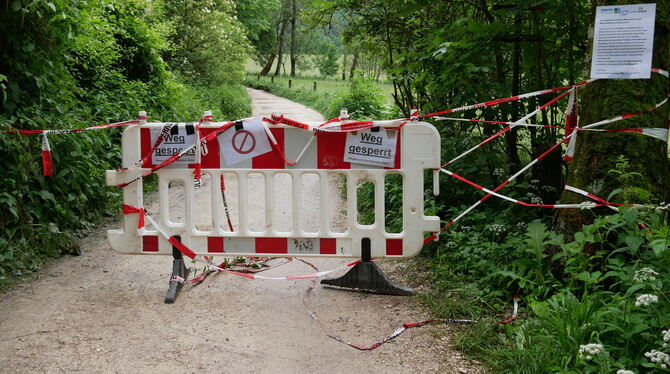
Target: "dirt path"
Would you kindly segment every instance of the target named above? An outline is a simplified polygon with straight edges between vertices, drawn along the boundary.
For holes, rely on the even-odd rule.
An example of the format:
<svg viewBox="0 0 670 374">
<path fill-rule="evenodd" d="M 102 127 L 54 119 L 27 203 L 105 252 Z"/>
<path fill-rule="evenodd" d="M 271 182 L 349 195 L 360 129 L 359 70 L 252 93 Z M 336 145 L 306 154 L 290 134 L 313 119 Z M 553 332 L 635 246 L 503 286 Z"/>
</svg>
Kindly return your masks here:
<svg viewBox="0 0 670 374">
<path fill-rule="evenodd" d="M 62 258 L 39 273 L 38 279 L 23 284 L 0 296 L 0 372 L 110 372 L 189 373 L 193 372 L 314 373 L 478 373 L 481 369 L 474 368 L 449 347 L 448 327 L 433 326 L 409 330 L 395 340 L 373 351 L 361 352 L 327 337 L 311 317 L 302 300 L 311 281 L 261 281 L 221 274 L 212 276 L 199 286 L 184 288 L 176 304 L 166 306 L 163 302 L 171 267 L 171 257 L 119 255 L 111 250 L 105 236 L 105 230 L 120 224 L 114 223 L 96 231 L 82 241 L 82 256 Z M 390 333 L 403 323 L 425 319 L 428 315 L 418 309 L 415 298 L 373 295 L 329 289 L 317 285 L 311 296 L 311 306 L 331 332 L 355 343 L 370 344 Z M 255 115 L 276 112 L 307 121 L 322 120 L 319 114 L 300 105 L 264 92 L 250 89 Z M 264 273 L 270 276 L 311 273 L 311 269 L 296 261 Z M 342 260 L 325 259 L 314 261 L 321 270 L 338 267 Z M 386 264 L 391 275 L 401 275 L 404 264 Z"/>
</svg>

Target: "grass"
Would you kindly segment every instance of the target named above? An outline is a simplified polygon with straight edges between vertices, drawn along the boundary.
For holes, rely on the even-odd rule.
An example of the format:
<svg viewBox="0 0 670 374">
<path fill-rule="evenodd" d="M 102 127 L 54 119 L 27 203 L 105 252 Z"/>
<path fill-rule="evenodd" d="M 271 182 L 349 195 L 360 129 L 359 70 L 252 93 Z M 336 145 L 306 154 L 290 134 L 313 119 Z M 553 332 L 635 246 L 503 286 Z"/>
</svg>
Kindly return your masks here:
<svg viewBox="0 0 670 374">
<path fill-rule="evenodd" d="M 349 84 L 349 80 L 342 80 L 339 74 L 330 78 L 325 78 L 320 76 L 318 69 L 311 67 L 306 67 L 297 71 L 297 76 L 292 78 L 285 74 L 274 77 L 274 84 L 280 87 L 288 88 L 288 83 L 291 79 L 291 89 L 307 91 L 313 91 L 313 85 L 316 81 L 317 88 L 316 93 L 326 92 L 330 94 L 340 96 L 348 90 Z M 259 84 L 268 84 L 272 83 L 271 76 L 258 77 L 261 67 L 249 58 L 246 67 L 247 74 L 246 81 L 250 82 L 255 80 Z M 384 95 L 387 105 L 394 105 L 392 94 L 393 92 L 393 85 L 386 81 L 381 81 L 377 83 Z"/>
</svg>

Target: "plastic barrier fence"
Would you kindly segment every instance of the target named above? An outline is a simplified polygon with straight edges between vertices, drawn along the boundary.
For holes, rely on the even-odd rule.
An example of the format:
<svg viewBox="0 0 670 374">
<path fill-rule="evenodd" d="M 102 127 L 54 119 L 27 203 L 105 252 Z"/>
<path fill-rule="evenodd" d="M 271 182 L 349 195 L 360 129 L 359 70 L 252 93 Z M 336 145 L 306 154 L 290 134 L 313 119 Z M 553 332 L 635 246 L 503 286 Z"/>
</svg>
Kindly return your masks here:
<svg viewBox="0 0 670 374">
<path fill-rule="evenodd" d="M 139 214 L 125 214 L 122 229 L 107 231 L 112 248 L 120 253 L 173 255 L 172 244 L 157 232 L 157 228 L 172 236 L 179 236 L 182 243 L 199 255 L 361 257 L 361 239 L 371 238 L 372 257 L 408 257 L 417 254 L 423 245 L 424 233 L 439 231 L 439 217 L 424 215 L 424 169 L 437 170 L 440 166 L 440 135 L 433 126 L 425 122 L 411 121 L 393 128 L 376 128 L 352 133 L 323 131 L 312 131 L 250 119 L 229 128 L 212 140 L 198 147 L 200 152 L 189 153 L 170 166 L 157 170 L 160 210 L 156 224 L 138 228 Z M 149 123 L 143 122 L 124 131 L 122 145 L 122 169 L 107 170 L 107 184 L 113 187 L 133 180 L 187 145 L 196 143 L 198 138 L 220 129 L 223 123 L 208 122 L 179 124 Z M 363 140 L 374 143 L 380 134 L 389 139 L 395 138 L 395 154 L 390 166 L 374 166 L 345 161 L 345 154 L 363 154 L 371 158 L 390 155 L 347 145 L 347 136 L 369 133 Z M 385 226 L 385 177 L 390 174 L 400 174 L 402 181 L 402 232 L 388 233 Z M 365 225 L 358 222 L 357 188 L 363 182 L 374 182 L 374 223 Z M 305 230 L 301 201 L 312 198 L 302 182 L 306 177 L 318 184 L 318 222 L 314 230 Z M 169 185 L 175 182 L 183 186 L 184 216 L 180 222 L 171 221 Z M 124 205 L 143 208 L 143 179 L 123 187 Z M 249 216 L 258 204 L 257 195 L 264 196 L 265 227 L 260 229 L 249 226 Z M 332 180 L 339 180 L 346 195 L 342 212 L 333 212 Z M 289 200 L 291 209 L 290 221 L 277 222 L 277 209 Z M 331 228 L 332 215 L 346 215 L 346 229 L 340 232 Z M 201 170 L 203 183 L 210 186 L 206 196 L 194 186 L 194 175 Z M 228 206 L 236 206 L 236 229 L 226 221 Z M 202 225 L 197 222 L 204 209 L 212 209 L 204 215 L 211 218 L 211 224 Z M 165 137 L 160 147 L 154 149 L 154 145 L 162 130 Z M 252 194 L 250 188 L 261 188 L 265 192 Z M 236 189 L 224 185 L 236 181 Z M 286 194 L 277 196 L 278 188 Z M 279 230 L 280 223 L 289 230 Z M 223 198 L 222 187 L 228 187 Z"/>
</svg>

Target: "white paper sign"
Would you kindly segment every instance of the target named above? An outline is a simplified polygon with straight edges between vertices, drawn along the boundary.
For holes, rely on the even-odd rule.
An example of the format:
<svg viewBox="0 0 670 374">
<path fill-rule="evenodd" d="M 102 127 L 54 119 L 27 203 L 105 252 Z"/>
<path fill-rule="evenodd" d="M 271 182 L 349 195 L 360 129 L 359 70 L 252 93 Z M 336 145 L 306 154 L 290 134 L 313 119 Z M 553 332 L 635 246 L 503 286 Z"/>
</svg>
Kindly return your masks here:
<svg viewBox="0 0 670 374">
<path fill-rule="evenodd" d="M 395 155 L 398 132 L 394 130 L 383 130 L 375 132 L 369 130 L 347 133 L 344 157 L 344 161 L 368 165 L 388 167 L 394 167 L 395 161 Z"/>
<path fill-rule="evenodd" d="M 195 131 L 195 127 L 193 123 L 179 123 L 174 125 L 177 131 L 173 131 L 167 135 L 152 155 L 152 164 L 157 165 L 168 159 L 172 156 L 181 152 L 182 150 L 192 146 L 196 142 L 197 136 Z M 195 149 L 193 149 L 173 163 L 181 166 L 196 162 L 195 155 Z M 152 128 L 150 132 L 151 144 L 153 146 L 161 133 L 162 129 L 154 129 Z"/>
<path fill-rule="evenodd" d="M 239 129 L 234 126 L 228 129 L 218 136 L 221 154 L 223 157 L 226 165 L 232 165 L 248 159 L 271 151 L 272 149 L 264 126 L 259 118 L 255 118 L 244 122 Z"/>
<path fill-rule="evenodd" d="M 591 70 L 591 78 L 606 79 L 629 79 L 650 78 L 650 74 L 652 58 L 656 3 L 646 4 L 608 6 L 597 6 L 595 24 Z"/>
</svg>

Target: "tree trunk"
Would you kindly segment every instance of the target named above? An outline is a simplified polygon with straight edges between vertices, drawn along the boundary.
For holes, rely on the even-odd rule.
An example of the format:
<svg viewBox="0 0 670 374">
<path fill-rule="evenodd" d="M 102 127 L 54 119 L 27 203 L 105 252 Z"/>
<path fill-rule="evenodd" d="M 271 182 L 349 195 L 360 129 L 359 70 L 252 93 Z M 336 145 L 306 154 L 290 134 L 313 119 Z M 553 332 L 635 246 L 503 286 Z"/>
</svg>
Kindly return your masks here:
<svg viewBox="0 0 670 374">
<path fill-rule="evenodd" d="M 521 163 L 518 152 L 518 128 L 515 128 L 507 132 L 505 139 L 506 143 L 506 148 L 510 173 L 516 172 L 519 168 Z M 520 74 L 521 52 L 521 41 L 519 40 L 514 42 L 513 57 L 512 96 L 517 96 L 520 92 Z M 517 121 L 519 118 L 519 101 L 513 101 L 511 111 L 512 121 Z M 522 18 L 520 13 L 516 15 L 515 22 L 515 33 L 520 36 L 522 29 Z"/>
<path fill-rule="evenodd" d="M 281 27 L 279 35 L 278 33 L 277 46 L 277 63 L 274 75 L 276 76 L 280 75 L 282 66 L 283 54 L 283 44 L 289 22 L 288 17 L 289 0 L 284 0 L 282 7 L 282 12 Z"/>
<path fill-rule="evenodd" d="M 613 197 L 612 201 L 638 203 L 670 201 L 670 169 L 667 143 L 644 135 L 625 133 L 609 133 L 579 132 L 574 160 L 568 169 L 567 184 L 582 189 L 606 199 L 611 192 L 620 187 L 626 192 Z M 650 79 L 601 79 L 580 89 L 581 101 L 579 127 L 601 120 L 627 113 L 647 110 L 667 96 L 669 86 L 668 79 L 653 72 Z M 670 63 L 668 47 L 670 39 L 668 35 L 670 8 L 670 1 L 658 1 L 657 5 L 654 47 L 652 66 L 667 70 Z M 614 123 L 601 128 L 667 128 L 670 105 L 664 105 L 657 110 Z M 583 224 L 591 224 L 594 215 L 586 210 L 558 210 L 554 223 L 554 230 L 564 234 L 569 241 Z M 561 203 L 578 203 L 589 199 L 565 190 L 561 197 Z M 630 0 L 608 1 L 599 0 L 596 5 L 609 5 L 647 2 Z M 625 180 L 609 170 L 629 173 Z M 620 156 L 628 159 L 628 167 L 622 167 Z M 640 194 L 637 188 L 647 192 Z"/>
<path fill-rule="evenodd" d="M 259 75 L 263 76 L 267 76 L 273 64 L 276 57 L 276 53 L 272 53 L 268 59 L 268 60 L 259 74 Z"/>
<path fill-rule="evenodd" d="M 346 80 L 346 73 L 347 57 L 346 50 L 343 54 L 343 61 L 342 65 L 341 78 L 342 80 Z"/>
<path fill-rule="evenodd" d="M 296 35 L 297 5 L 297 0 L 291 0 L 292 4 L 291 23 L 291 32 L 290 55 L 290 76 L 295 78 L 296 74 Z"/>
<path fill-rule="evenodd" d="M 356 67 L 357 69 L 358 57 L 359 56 L 358 52 L 354 52 L 350 69 L 349 78 L 350 80 L 353 79 L 355 73 Z"/>
</svg>

